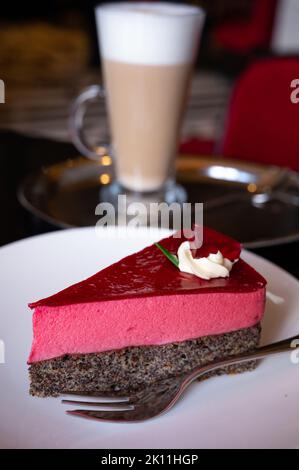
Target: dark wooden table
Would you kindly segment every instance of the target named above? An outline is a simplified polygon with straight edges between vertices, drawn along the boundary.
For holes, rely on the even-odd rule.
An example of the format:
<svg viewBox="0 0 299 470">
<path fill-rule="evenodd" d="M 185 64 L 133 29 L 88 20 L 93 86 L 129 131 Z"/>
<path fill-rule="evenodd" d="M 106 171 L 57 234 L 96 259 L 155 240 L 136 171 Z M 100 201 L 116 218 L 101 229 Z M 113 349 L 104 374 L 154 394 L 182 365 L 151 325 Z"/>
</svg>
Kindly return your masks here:
<svg viewBox="0 0 299 470">
<path fill-rule="evenodd" d="M 56 228 L 46 224 L 40 220 L 35 218 L 20 206 L 16 195 L 18 186 L 24 177 L 28 174 L 39 169 L 43 166 L 49 165 L 77 155 L 75 148 L 70 144 L 41 139 L 25 137 L 15 133 L 9 132 L 2 132 L 0 135 L 0 191 L 1 215 L 0 246 L 11 242 L 37 234 L 55 230 Z M 255 250 L 254 252 L 274 262 L 299 278 L 299 242 Z"/>
</svg>

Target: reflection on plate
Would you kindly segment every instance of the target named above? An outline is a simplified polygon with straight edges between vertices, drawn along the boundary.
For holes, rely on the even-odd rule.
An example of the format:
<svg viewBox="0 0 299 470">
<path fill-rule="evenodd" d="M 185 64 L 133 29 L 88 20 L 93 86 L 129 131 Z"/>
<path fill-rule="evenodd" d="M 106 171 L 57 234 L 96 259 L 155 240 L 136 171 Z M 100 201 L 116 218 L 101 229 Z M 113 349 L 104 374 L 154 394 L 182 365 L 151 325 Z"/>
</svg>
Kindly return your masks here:
<svg viewBox="0 0 299 470">
<path fill-rule="evenodd" d="M 243 162 L 231 161 L 213 157 L 182 156 L 177 159 L 177 169 L 178 181 L 186 188 L 189 203 L 204 202 L 204 223 L 241 241 L 246 247 L 255 248 L 299 240 L 299 178 L 296 173 L 278 168 Z M 19 200 L 31 213 L 57 227 L 78 227 L 95 225 L 98 219 L 94 210 L 100 199 L 101 190 L 113 181 L 111 158 L 106 156 L 101 164 L 79 157 L 44 169 L 38 173 L 30 176 L 24 181 L 19 191 Z"/>
</svg>

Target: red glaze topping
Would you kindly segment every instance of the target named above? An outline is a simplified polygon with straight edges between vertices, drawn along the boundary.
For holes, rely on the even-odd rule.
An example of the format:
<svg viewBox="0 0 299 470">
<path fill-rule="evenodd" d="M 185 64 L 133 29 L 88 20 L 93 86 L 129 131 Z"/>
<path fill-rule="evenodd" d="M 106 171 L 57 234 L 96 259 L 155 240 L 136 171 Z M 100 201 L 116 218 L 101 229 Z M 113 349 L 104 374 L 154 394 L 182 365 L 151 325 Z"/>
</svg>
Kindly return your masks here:
<svg viewBox="0 0 299 470">
<path fill-rule="evenodd" d="M 196 276 L 180 272 L 154 244 L 139 252 L 124 258 L 85 280 L 67 288 L 52 296 L 29 305 L 32 309 L 39 306 L 57 306 L 136 297 L 193 293 L 224 292 L 234 292 L 238 293 L 255 291 L 262 288 L 266 285 L 265 279 L 241 259 L 233 267 L 228 278 L 219 278 L 208 280 L 204 280 Z M 239 243 L 228 237 L 204 226 L 203 231 L 203 243 L 202 247 L 193 251 L 195 257 L 205 257 L 220 250 L 225 258 L 232 260 L 239 259 L 241 247 Z M 181 243 L 187 239 L 183 236 L 176 238 L 172 236 L 158 242 L 175 255 Z"/>
</svg>

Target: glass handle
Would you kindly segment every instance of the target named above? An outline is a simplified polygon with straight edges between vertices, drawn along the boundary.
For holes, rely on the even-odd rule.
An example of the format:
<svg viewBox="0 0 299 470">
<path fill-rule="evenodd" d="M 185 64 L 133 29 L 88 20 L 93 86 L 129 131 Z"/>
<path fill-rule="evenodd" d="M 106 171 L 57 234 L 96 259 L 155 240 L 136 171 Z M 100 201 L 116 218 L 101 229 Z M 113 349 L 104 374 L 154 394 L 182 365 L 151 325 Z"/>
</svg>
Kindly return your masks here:
<svg viewBox="0 0 299 470">
<path fill-rule="evenodd" d="M 83 122 L 87 107 L 90 102 L 96 100 L 105 100 L 105 90 L 99 85 L 91 85 L 83 90 L 74 101 L 71 106 L 69 120 L 69 131 L 71 139 L 78 151 L 87 157 L 95 160 L 99 160 L 99 157 L 106 155 L 107 153 L 111 154 L 109 144 L 105 143 L 100 144 L 95 148 L 92 147 L 86 142 L 83 131 Z"/>
</svg>

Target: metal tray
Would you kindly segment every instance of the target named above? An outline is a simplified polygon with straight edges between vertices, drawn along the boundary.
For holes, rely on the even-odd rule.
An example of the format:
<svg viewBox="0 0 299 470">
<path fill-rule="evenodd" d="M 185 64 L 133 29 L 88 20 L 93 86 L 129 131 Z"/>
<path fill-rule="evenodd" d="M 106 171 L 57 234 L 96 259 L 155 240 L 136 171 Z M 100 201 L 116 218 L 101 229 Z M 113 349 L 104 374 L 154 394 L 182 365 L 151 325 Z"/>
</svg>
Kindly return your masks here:
<svg viewBox="0 0 299 470">
<path fill-rule="evenodd" d="M 257 248 L 299 240 L 299 175 L 294 172 L 276 167 L 272 167 L 212 157 L 184 156 L 177 158 L 177 179 L 186 189 L 189 202 L 204 202 L 204 223 L 239 240 L 248 248 Z M 18 196 L 22 205 L 34 215 L 56 227 L 64 228 L 94 225 L 99 218 L 95 214 L 95 208 L 100 199 L 100 189 L 113 181 L 112 168 L 108 160 L 106 167 L 82 157 L 78 157 L 43 169 L 37 173 L 27 177 L 20 186 Z"/>
</svg>

